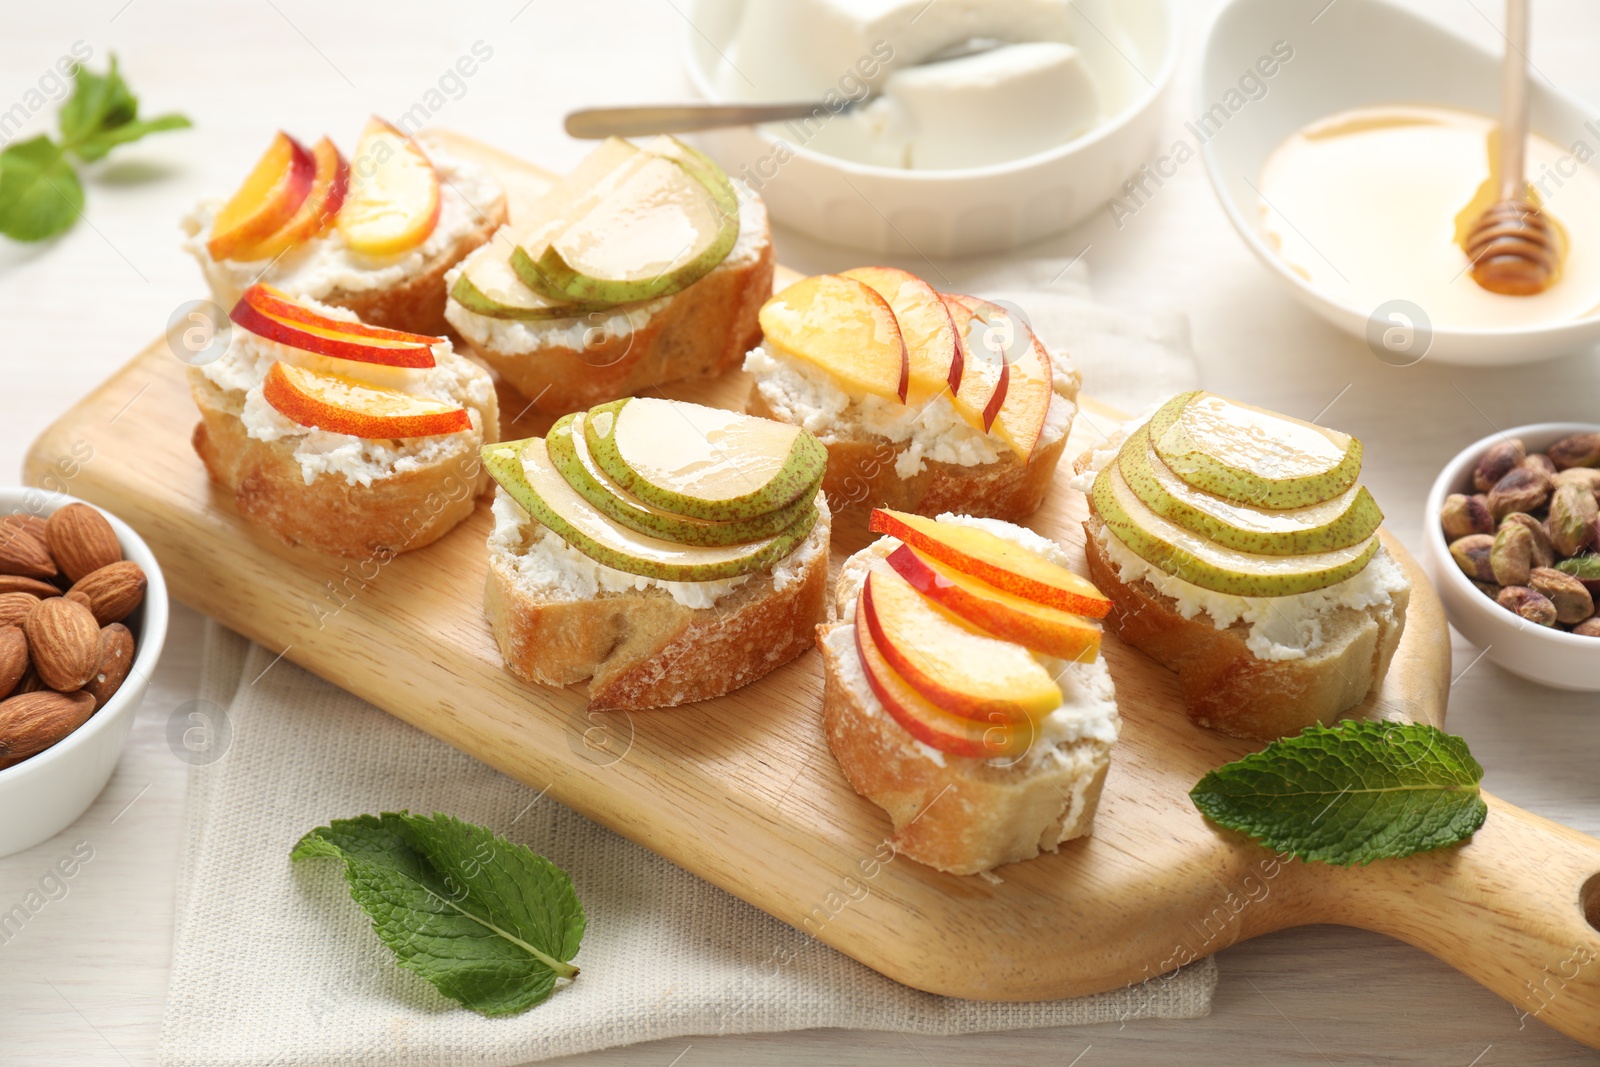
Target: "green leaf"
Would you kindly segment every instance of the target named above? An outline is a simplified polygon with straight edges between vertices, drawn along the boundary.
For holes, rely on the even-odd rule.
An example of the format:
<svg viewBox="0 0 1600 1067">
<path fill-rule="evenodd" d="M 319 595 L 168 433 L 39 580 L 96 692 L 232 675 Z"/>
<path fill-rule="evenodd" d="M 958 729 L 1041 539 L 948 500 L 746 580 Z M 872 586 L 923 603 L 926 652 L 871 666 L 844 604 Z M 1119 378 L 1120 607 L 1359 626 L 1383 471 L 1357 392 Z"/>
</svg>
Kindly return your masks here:
<svg viewBox="0 0 1600 1067">
<path fill-rule="evenodd" d="M 1600 555 L 1592 554 L 1587 554 L 1562 561 L 1555 564 L 1556 569 L 1585 581 L 1600 581 Z"/>
<path fill-rule="evenodd" d="M 69 228 L 83 210 L 84 198 L 82 186 L 61 148 L 43 134 L 9 146 L 0 155 L 0 233 L 19 241 L 37 241 L 59 234 Z"/>
<path fill-rule="evenodd" d="M 293 861 L 324 856 L 342 860 L 352 897 L 372 919 L 373 929 L 405 968 L 415 971 L 448 997 L 489 1017 L 523 1011 L 551 995 L 558 977 L 573 978 L 579 971 L 568 962 L 576 955 L 587 921 L 567 875 L 547 860 L 480 827 L 440 814 L 427 818 L 402 812 L 335 821 L 306 834 L 290 853 Z"/>
<path fill-rule="evenodd" d="M 137 119 L 91 135 L 75 144 L 72 150 L 84 160 L 92 162 L 101 158 L 115 146 L 136 140 L 150 133 L 190 127 L 192 123 L 184 115 L 173 114 L 147 120 Z"/>
<path fill-rule="evenodd" d="M 1483 773 L 1462 739 L 1426 725 L 1350 720 L 1333 727 L 1314 726 L 1205 775 L 1189 794 L 1203 815 L 1222 825 L 1249 835 L 1267 847 L 1306 859 L 1343 865 L 1404 856 L 1464 841 L 1482 825 L 1488 810 L 1478 787 Z"/>
<path fill-rule="evenodd" d="M 137 113 L 137 101 L 119 74 L 116 56 L 111 53 L 107 75 L 96 75 L 81 64 L 76 70 L 74 91 L 61 109 L 59 121 L 65 146 L 70 149 L 79 142 L 102 130 L 119 126 L 134 120 Z"/>
</svg>

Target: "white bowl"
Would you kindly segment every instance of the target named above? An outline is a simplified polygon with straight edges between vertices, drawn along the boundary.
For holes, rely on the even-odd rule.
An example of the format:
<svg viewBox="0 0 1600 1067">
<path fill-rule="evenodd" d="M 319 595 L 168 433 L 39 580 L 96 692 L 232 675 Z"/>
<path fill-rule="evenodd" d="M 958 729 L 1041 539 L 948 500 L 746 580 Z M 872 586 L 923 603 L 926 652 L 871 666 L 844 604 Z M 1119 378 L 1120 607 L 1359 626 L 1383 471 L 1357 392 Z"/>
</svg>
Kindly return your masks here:
<svg viewBox="0 0 1600 1067">
<path fill-rule="evenodd" d="M 1296 54 L 1278 73 L 1265 97 L 1249 103 L 1201 148 L 1212 183 L 1228 216 L 1253 251 L 1303 303 L 1335 325 L 1366 340 L 1375 307 L 1355 307 L 1325 293 L 1291 269 L 1271 248 L 1262 231 L 1255 184 L 1267 157 L 1289 135 L 1316 120 L 1349 108 L 1395 103 L 1440 105 L 1493 115 L 1499 111 L 1499 58 L 1448 29 L 1379 0 L 1336 0 L 1310 24 L 1306 5 L 1273 0 L 1234 0 L 1218 10 L 1204 40 L 1197 100 L 1215 103 L 1274 41 L 1289 41 Z M 1600 342 L 1600 315 L 1546 326 L 1495 330 L 1442 329 L 1433 324 L 1426 359 L 1472 365 L 1505 365 L 1538 361 L 1585 351 Z M 1536 77 L 1530 80 L 1531 126 L 1561 146 L 1594 140 L 1584 126 L 1589 109 L 1577 99 L 1551 89 Z M 1408 361 L 1417 359 L 1413 345 Z"/>
<path fill-rule="evenodd" d="M 1002 250 L 1063 231 L 1105 203 L 1137 168 L 1152 157 L 1163 116 L 1160 105 L 1173 78 L 1180 52 L 1178 0 L 1079 0 L 1070 8 L 1077 22 L 1076 45 L 1095 69 L 1134 64 L 1139 87 L 1125 107 L 1085 136 L 1048 151 L 1014 161 L 959 170 L 903 170 L 845 161 L 801 146 L 758 189 L 775 220 L 820 240 L 876 253 L 953 256 Z M 689 77 L 703 97 L 722 100 L 714 74 L 735 31 L 745 0 L 696 0 L 687 13 L 680 46 Z M 705 133 L 706 146 L 731 175 L 749 173 L 761 180 L 771 168 L 780 139 L 768 128 L 738 127 Z M 1126 59 L 1095 27 L 1119 27 Z"/>
<path fill-rule="evenodd" d="M 137 639 L 135 657 L 126 680 L 103 708 L 99 708 L 83 725 L 52 747 L 0 772 L 0 856 L 10 855 L 46 840 L 72 824 L 89 806 L 105 786 L 116 765 L 161 653 L 168 626 L 168 595 L 158 563 L 146 543 L 121 520 L 101 509 L 118 537 L 125 558 L 139 564 L 149 581 L 143 603 L 125 623 Z M 76 499 L 36 488 L 0 488 L 0 515 L 21 512 L 45 516 Z"/>
<path fill-rule="evenodd" d="M 1483 438 L 1454 457 L 1437 478 L 1428 497 L 1424 519 L 1423 559 L 1453 626 L 1470 641 L 1485 650 L 1484 657 L 1516 675 L 1553 688 L 1600 692 L 1600 638 L 1581 636 L 1533 624 L 1501 606 L 1476 589 L 1452 559 L 1438 517 L 1446 497 L 1453 492 L 1473 493 L 1472 472 L 1479 458 L 1491 446 L 1505 437 L 1520 438 L 1531 452 L 1541 451 L 1553 442 L 1574 433 L 1600 430 L 1600 425 L 1573 423 L 1546 423 L 1523 426 Z"/>
</svg>

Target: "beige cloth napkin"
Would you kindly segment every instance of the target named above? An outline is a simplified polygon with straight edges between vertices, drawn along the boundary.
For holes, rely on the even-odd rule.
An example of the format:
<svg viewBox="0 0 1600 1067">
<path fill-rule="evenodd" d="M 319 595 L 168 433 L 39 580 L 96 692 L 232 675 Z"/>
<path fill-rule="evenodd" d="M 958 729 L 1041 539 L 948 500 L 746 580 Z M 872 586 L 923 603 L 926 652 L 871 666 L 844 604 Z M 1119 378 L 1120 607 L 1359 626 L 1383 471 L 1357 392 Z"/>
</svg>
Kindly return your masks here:
<svg viewBox="0 0 1600 1067">
<path fill-rule="evenodd" d="M 185 855 L 178 890 L 173 968 L 159 1056 L 167 1067 L 515 1064 L 661 1038 L 834 1027 L 938 1035 L 1208 1014 L 1217 971 L 1210 958 L 1138 986 L 1080 998 L 1038 1003 L 990 1003 L 938 997 L 897 984 L 655 855 L 213 623 L 208 630 L 201 698 L 213 705 L 213 737 L 231 737 L 220 758 L 190 768 Z M 337 863 L 290 863 L 288 852 L 303 833 L 334 818 L 398 809 L 448 813 L 492 828 L 546 856 L 570 874 L 590 920 L 579 958 L 583 976 L 522 1015 L 487 1020 L 448 1001 L 417 976 L 398 968 L 350 897 Z M 1130 411 L 1194 382 L 1183 318 L 1135 319 L 1096 308 L 1058 263 L 985 276 L 966 291 L 1014 297 L 1050 344 L 1071 351 L 1096 395 Z"/>
</svg>

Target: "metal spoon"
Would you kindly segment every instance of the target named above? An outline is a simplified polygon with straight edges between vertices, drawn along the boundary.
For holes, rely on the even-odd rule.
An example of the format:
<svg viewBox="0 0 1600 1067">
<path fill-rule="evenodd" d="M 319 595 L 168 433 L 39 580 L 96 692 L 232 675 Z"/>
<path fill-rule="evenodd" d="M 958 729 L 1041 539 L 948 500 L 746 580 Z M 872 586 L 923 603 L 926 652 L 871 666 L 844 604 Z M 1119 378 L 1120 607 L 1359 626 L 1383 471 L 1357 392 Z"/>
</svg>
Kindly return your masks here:
<svg viewBox="0 0 1600 1067">
<path fill-rule="evenodd" d="M 597 139 L 613 136 L 627 137 L 680 132 L 808 118 L 820 111 L 829 114 L 845 114 L 879 95 L 875 90 L 863 96 L 853 99 L 837 110 L 820 101 L 727 104 L 697 103 L 587 108 L 573 111 L 566 116 L 564 126 L 569 136 L 585 139 Z M 992 37 L 972 37 L 943 48 L 927 57 L 919 66 L 945 62 L 991 51 L 1009 43 Z"/>
<path fill-rule="evenodd" d="M 1548 289 L 1559 269 L 1559 238 L 1554 228 L 1530 199 L 1524 173 L 1528 128 L 1527 61 L 1529 14 L 1528 0 L 1507 0 L 1506 43 L 1502 76 L 1502 113 L 1499 148 L 1499 199 L 1480 216 L 1465 240 L 1465 250 L 1473 262 L 1472 277 L 1484 289 L 1504 295 L 1533 295 Z"/>
</svg>

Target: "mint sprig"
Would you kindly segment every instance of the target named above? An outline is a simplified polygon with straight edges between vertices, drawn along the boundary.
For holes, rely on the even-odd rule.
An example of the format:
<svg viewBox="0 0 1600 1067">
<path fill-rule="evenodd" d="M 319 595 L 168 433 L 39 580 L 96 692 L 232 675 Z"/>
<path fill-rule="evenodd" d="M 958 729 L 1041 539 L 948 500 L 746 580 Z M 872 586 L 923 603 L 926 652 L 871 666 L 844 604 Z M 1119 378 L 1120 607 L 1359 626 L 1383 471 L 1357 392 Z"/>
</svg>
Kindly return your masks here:
<svg viewBox="0 0 1600 1067">
<path fill-rule="evenodd" d="M 351 896 L 372 920 L 373 929 L 403 967 L 416 972 L 449 998 L 489 1017 L 521 1012 L 551 996 L 558 978 L 575 978 L 579 969 L 568 962 L 576 955 L 587 921 L 567 875 L 548 860 L 483 828 L 439 813 L 429 818 L 400 812 L 333 821 L 306 834 L 290 853 L 294 861 L 323 856 L 342 860 Z"/>
<path fill-rule="evenodd" d="M 69 155 L 88 163 L 101 159 L 115 147 L 154 132 L 189 127 L 191 121 L 177 113 L 146 120 L 138 118 L 138 102 L 118 72 L 116 56 L 111 54 L 107 74 L 98 75 L 79 65 L 74 74 L 74 91 L 61 108 L 58 118 L 62 136 L 59 144 L 44 133 L 0 150 L 0 233 L 19 241 L 38 241 L 67 231 L 81 213 L 84 205 L 84 190 Z"/>
<path fill-rule="evenodd" d="M 1483 772 L 1463 739 L 1426 725 L 1349 720 L 1331 728 L 1315 725 L 1206 774 L 1189 794 L 1201 813 L 1216 823 L 1251 836 L 1269 848 L 1308 859 L 1342 866 L 1404 856 L 1457 843 L 1470 837 L 1482 824 L 1488 811 L 1479 788 Z"/>
</svg>

